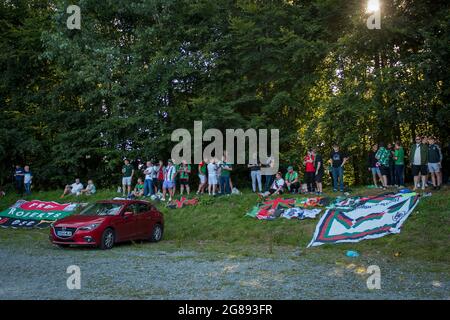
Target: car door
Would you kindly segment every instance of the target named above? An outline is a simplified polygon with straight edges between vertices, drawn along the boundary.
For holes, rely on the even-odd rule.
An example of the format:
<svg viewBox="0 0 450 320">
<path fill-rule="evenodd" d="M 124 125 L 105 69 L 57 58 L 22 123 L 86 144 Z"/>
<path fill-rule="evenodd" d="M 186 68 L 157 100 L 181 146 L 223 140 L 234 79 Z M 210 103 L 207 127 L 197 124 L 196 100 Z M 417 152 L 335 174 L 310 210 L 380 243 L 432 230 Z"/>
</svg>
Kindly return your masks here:
<svg viewBox="0 0 450 320">
<path fill-rule="evenodd" d="M 142 238 L 148 238 L 151 233 L 153 226 L 153 224 L 151 212 L 151 207 L 149 204 L 143 203 L 139 203 L 138 206 L 138 219 L 137 217 L 138 223 L 139 237 Z"/>
<path fill-rule="evenodd" d="M 116 225 L 116 230 L 119 241 L 124 241 L 131 240 L 135 238 L 138 232 L 137 227 L 137 219 L 138 217 L 136 204 L 130 204 L 124 209 L 120 217 L 120 221 Z M 127 212 L 131 212 L 132 214 L 127 216 L 124 214 Z"/>
</svg>

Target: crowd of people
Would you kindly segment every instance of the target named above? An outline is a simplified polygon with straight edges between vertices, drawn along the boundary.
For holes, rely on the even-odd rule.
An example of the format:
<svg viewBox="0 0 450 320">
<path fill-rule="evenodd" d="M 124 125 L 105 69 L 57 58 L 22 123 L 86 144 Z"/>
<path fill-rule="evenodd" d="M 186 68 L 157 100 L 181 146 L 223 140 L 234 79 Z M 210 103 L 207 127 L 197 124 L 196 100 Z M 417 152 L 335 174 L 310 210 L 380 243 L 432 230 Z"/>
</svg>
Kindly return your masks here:
<svg viewBox="0 0 450 320">
<path fill-rule="evenodd" d="M 438 143 L 434 137 L 423 137 L 417 136 L 410 149 L 409 157 L 414 183 L 413 191 L 419 188 L 426 190 L 431 177 L 431 182 L 433 190 L 439 190 L 442 185 L 442 166 L 443 156 Z M 374 144 L 368 158 L 368 168 L 372 175 L 374 186 L 385 189 L 392 186 L 404 188 L 405 165 L 405 152 L 401 143 L 397 141 L 393 144 L 389 143 L 386 146 L 384 143 Z"/>
<path fill-rule="evenodd" d="M 285 192 L 293 194 L 304 193 L 322 195 L 323 189 L 322 182 L 325 172 L 329 173 L 332 183 L 333 192 L 344 192 L 344 168 L 349 159 L 348 155 L 335 144 L 325 164 L 322 155 L 318 153 L 316 148 L 309 148 L 302 161 L 304 169 L 302 178 L 292 165 L 288 166 L 284 176 L 280 171 L 273 175 L 263 168 L 274 168 L 274 157 L 271 156 L 262 164 L 255 153 L 247 165 L 251 182 L 251 187 L 253 192 L 265 197 L 274 194 L 281 194 Z M 184 160 L 177 164 L 170 159 L 165 163 L 161 160 L 157 162 L 147 161 L 144 165 L 134 166 L 125 158 L 121 173 L 122 177 L 121 182 L 122 186 L 118 190 L 125 197 L 148 197 L 158 194 L 162 201 L 173 199 L 178 186 L 180 195 L 191 193 L 193 167 Z M 398 187 L 403 189 L 405 179 L 406 157 L 404 149 L 400 142 L 385 144 L 381 142 L 373 145 L 368 155 L 368 169 L 371 174 L 374 187 L 379 188 Z M 427 188 L 430 180 L 434 190 L 440 189 L 443 183 L 442 174 L 442 166 L 443 156 L 437 140 L 433 137 L 423 137 L 417 136 L 410 149 L 409 157 L 414 183 L 414 190 Z M 237 190 L 234 186 L 231 178 L 234 168 L 226 153 L 219 159 L 215 158 L 205 159 L 197 165 L 198 185 L 197 194 L 220 195 L 228 195 Z M 14 175 L 15 184 L 18 194 L 31 195 L 33 175 L 28 165 L 23 167 L 16 165 Z M 89 180 L 85 187 L 78 178 L 71 184 L 66 185 L 61 198 L 70 195 L 89 195 L 97 193 L 93 180 Z M 133 188 L 132 183 L 135 178 L 137 182 Z"/>
</svg>

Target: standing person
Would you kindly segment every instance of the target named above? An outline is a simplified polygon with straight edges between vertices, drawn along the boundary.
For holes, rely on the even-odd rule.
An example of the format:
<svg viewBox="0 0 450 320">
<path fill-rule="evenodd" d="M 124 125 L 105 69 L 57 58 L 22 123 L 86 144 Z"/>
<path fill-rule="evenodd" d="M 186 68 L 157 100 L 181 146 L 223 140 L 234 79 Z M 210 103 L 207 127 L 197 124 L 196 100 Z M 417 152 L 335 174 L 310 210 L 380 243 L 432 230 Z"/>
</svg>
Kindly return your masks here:
<svg viewBox="0 0 450 320">
<path fill-rule="evenodd" d="M 395 173 L 396 185 L 403 189 L 404 185 L 404 150 L 399 141 L 398 140 L 395 144 L 394 158 L 395 164 L 394 162 L 395 168 Z"/>
<path fill-rule="evenodd" d="M 155 192 L 157 193 L 161 193 L 163 188 L 164 176 L 165 167 L 162 160 L 159 160 L 159 161 L 158 165 L 155 165 L 154 170 L 154 181 L 156 181 Z"/>
<path fill-rule="evenodd" d="M 145 177 L 144 182 L 144 191 L 143 195 L 146 197 L 153 195 L 154 193 L 153 179 L 154 175 L 154 167 L 152 162 L 147 160 L 146 164 L 146 168 L 144 170 Z"/>
<path fill-rule="evenodd" d="M 414 186 L 413 190 L 415 191 L 419 184 L 419 175 L 421 175 L 422 185 L 422 190 L 425 190 L 426 186 L 428 157 L 428 147 L 422 143 L 422 140 L 420 136 L 415 137 L 415 143 L 411 146 L 410 155 L 410 161 L 412 169 L 414 180 Z"/>
<path fill-rule="evenodd" d="M 199 163 L 198 168 L 198 176 L 200 181 L 198 189 L 197 194 L 203 194 L 206 186 L 207 184 L 207 167 L 208 163 L 206 158 L 201 162 Z"/>
<path fill-rule="evenodd" d="M 389 164 L 390 151 L 389 150 L 385 148 L 385 146 L 383 142 L 379 143 L 379 148 L 375 156 L 375 157 L 378 161 L 380 164 L 380 169 L 382 177 L 382 184 L 384 190 L 388 187 Z"/>
<path fill-rule="evenodd" d="M 274 179 L 274 175 L 271 173 L 269 174 L 265 174 L 265 184 L 264 191 L 267 192 L 268 192 L 272 185 L 272 183 Z M 272 170 L 273 170 L 275 163 L 274 157 L 271 155 L 266 161 L 264 165 L 262 166 L 265 168 L 269 168 Z"/>
<path fill-rule="evenodd" d="M 185 188 L 188 195 L 190 194 L 189 177 L 189 176 L 191 172 L 191 167 L 187 162 L 186 160 L 182 160 L 182 162 L 179 166 L 177 171 L 179 176 L 180 188 L 180 195 L 184 195 L 183 194 Z"/>
<path fill-rule="evenodd" d="M 169 159 L 167 165 L 164 169 L 163 193 L 162 199 L 160 200 L 165 201 L 165 197 L 167 192 L 169 193 L 169 201 L 172 201 L 172 199 L 174 195 L 174 187 L 175 181 L 176 169 L 173 164 L 173 161 Z"/>
<path fill-rule="evenodd" d="M 175 169 L 174 184 L 173 188 L 173 192 L 174 196 L 176 193 L 176 189 L 177 183 L 178 177 L 179 179 L 178 173 L 181 163 L 179 164 L 178 165 L 174 159 L 173 161 L 173 165 Z"/>
<path fill-rule="evenodd" d="M 374 185 L 376 188 L 378 187 L 377 178 L 379 178 L 381 184 L 383 184 L 382 181 L 382 177 L 381 172 L 379 167 L 379 163 L 375 156 L 378 150 L 378 144 L 374 144 L 372 147 L 372 151 L 370 153 L 369 151 L 368 160 L 368 168 L 372 175 Z"/>
<path fill-rule="evenodd" d="M 221 164 L 220 176 L 221 194 L 231 194 L 230 181 L 230 174 L 232 170 L 232 165 L 228 161 L 227 157 L 225 155 L 223 161 Z"/>
<path fill-rule="evenodd" d="M 303 160 L 303 164 L 305 165 L 305 178 L 307 186 L 307 190 L 311 195 L 315 190 L 314 182 L 315 178 L 315 172 L 316 170 L 314 166 L 315 160 L 315 158 L 312 149 L 309 149 L 306 156 L 305 156 Z"/>
<path fill-rule="evenodd" d="M 31 188 L 32 180 L 33 176 L 29 166 L 27 164 L 24 168 L 24 180 L 25 194 L 27 195 L 31 195 Z"/>
<path fill-rule="evenodd" d="M 394 155 L 395 151 L 392 144 L 388 142 L 387 146 L 387 150 L 388 150 L 390 154 L 389 153 L 388 169 L 389 167 L 388 182 L 388 186 L 392 186 L 395 185 L 395 164 Z"/>
<path fill-rule="evenodd" d="M 131 188 L 132 178 L 134 174 L 134 169 L 129 160 L 125 158 L 124 162 L 124 166 L 122 168 L 122 188 L 123 186 L 122 192 L 123 196 L 127 196 L 131 194 Z M 127 194 L 124 193 L 127 188 Z"/>
<path fill-rule="evenodd" d="M 428 171 L 430 172 L 434 191 L 441 188 L 442 181 L 440 173 L 441 171 L 441 167 L 443 156 L 440 147 L 435 143 L 436 141 L 434 137 L 429 137 L 428 156 Z"/>
<path fill-rule="evenodd" d="M 315 160 L 314 164 L 315 170 L 315 179 L 317 190 L 317 195 L 322 195 L 323 193 L 322 181 L 324 173 L 324 169 L 323 160 L 321 155 L 317 153 L 316 148 L 312 150 Z"/>
<path fill-rule="evenodd" d="M 285 184 L 289 192 L 293 194 L 295 193 L 299 193 L 300 185 L 298 174 L 295 170 L 294 172 L 293 166 L 289 166 L 287 170 L 288 170 L 285 176 Z"/>
<path fill-rule="evenodd" d="M 345 153 L 341 152 L 339 146 L 336 144 L 333 145 L 333 150 L 330 155 L 331 163 L 332 167 L 333 187 L 333 192 L 337 192 L 339 186 L 341 192 L 344 192 L 344 166 L 348 159 L 347 155 Z"/>
<path fill-rule="evenodd" d="M 16 165 L 15 170 L 14 176 L 15 180 L 15 184 L 16 190 L 18 195 L 22 196 L 23 194 L 24 176 L 24 172 L 23 168 L 19 165 Z"/>
<path fill-rule="evenodd" d="M 261 171 L 261 165 L 258 160 L 256 155 L 258 154 L 254 153 L 252 158 L 249 162 L 248 167 L 250 170 L 251 177 L 252 183 L 252 189 L 255 194 L 256 192 L 256 185 L 258 185 L 258 189 L 260 193 L 262 192 Z"/>
<path fill-rule="evenodd" d="M 216 163 L 216 159 L 212 158 L 209 162 L 207 166 L 208 176 L 208 194 L 214 196 L 216 193 L 216 189 L 218 181 L 217 182 L 217 177 L 218 167 Z"/>
</svg>

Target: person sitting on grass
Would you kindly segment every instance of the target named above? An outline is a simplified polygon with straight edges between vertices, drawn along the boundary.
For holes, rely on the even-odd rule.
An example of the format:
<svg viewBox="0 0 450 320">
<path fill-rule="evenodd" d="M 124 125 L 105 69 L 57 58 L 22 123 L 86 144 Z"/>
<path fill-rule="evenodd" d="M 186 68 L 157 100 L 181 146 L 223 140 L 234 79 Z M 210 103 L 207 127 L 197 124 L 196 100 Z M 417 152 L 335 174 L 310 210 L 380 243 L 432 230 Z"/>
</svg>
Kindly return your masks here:
<svg viewBox="0 0 450 320">
<path fill-rule="evenodd" d="M 142 197 L 144 194 L 144 183 L 142 179 L 143 178 L 138 178 L 137 183 L 135 186 L 134 191 L 133 189 L 132 195 L 135 197 Z"/>
<path fill-rule="evenodd" d="M 80 183 L 80 179 L 79 178 L 75 179 L 75 181 L 76 182 L 70 185 L 66 185 L 64 190 L 63 193 L 60 198 L 64 198 L 64 196 L 69 195 L 79 195 L 81 194 L 81 190 L 83 190 L 83 184 Z"/>
<path fill-rule="evenodd" d="M 294 172 L 293 166 L 289 166 L 288 169 L 288 171 L 285 176 L 285 183 L 289 192 L 293 194 L 298 193 L 300 188 L 300 185 L 298 177 L 298 174 L 295 170 Z"/>
<path fill-rule="evenodd" d="M 262 198 L 265 198 L 270 196 L 274 194 L 277 195 L 279 195 L 283 193 L 284 185 L 285 185 L 285 181 L 283 180 L 281 172 L 278 172 L 275 177 L 275 179 L 270 187 L 269 191 L 262 193 L 257 194 Z"/>
<path fill-rule="evenodd" d="M 93 180 L 88 180 L 88 183 L 85 189 L 83 189 L 80 191 L 82 195 L 92 195 L 96 193 L 96 188 L 93 182 Z"/>
</svg>

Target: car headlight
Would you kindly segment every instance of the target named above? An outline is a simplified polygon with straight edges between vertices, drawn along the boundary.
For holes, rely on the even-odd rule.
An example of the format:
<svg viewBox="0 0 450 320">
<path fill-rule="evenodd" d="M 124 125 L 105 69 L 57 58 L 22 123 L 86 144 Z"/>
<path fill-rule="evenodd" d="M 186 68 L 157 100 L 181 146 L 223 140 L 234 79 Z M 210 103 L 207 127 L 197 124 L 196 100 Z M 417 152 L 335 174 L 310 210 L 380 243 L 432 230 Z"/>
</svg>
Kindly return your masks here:
<svg viewBox="0 0 450 320">
<path fill-rule="evenodd" d="M 100 225 L 100 223 L 94 223 L 96 224 L 92 224 L 78 228 L 81 230 L 90 231 L 94 229 Z"/>
</svg>

